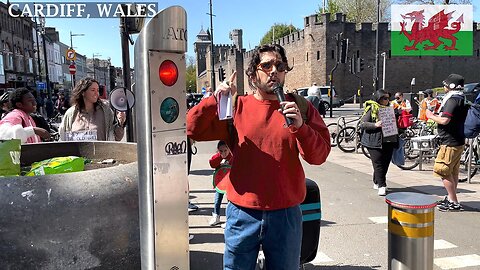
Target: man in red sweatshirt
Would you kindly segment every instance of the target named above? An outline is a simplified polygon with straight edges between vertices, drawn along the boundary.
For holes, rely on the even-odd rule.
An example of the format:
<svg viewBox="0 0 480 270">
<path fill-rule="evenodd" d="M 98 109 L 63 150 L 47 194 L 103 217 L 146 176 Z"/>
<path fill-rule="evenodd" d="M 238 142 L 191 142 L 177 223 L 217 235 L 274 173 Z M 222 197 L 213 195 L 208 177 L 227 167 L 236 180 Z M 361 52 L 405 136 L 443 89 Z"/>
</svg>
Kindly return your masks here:
<svg viewBox="0 0 480 270">
<path fill-rule="evenodd" d="M 228 122 L 219 120 L 217 113 L 217 95 L 236 94 L 235 73 L 226 81 L 220 84 L 214 95 L 202 101 L 187 113 L 187 135 L 196 141 L 223 140 L 227 142 L 233 153 L 230 175 L 230 183 L 226 191 L 229 202 L 226 212 L 227 221 L 225 233 L 224 269 L 254 269 L 260 244 L 264 251 L 266 263 L 269 269 L 284 270 L 299 269 L 302 233 L 302 214 L 299 206 L 306 196 L 305 174 L 298 155 L 309 163 L 319 165 L 325 161 L 330 151 L 330 139 L 328 130 L 317 110 L 308 102 L 307 121 L 303 120 L 298 106 L 289 95 L 286 101 L 280 103 L 273 91 L 275 87 L 284 85 L 286 73 L 290 70 L 284 48 L 277 44 L 261 46 L 255 50 L 246 71 L 250 88 L 254 91 L 253 95 L 241 96 L 237 98 L 233 115 L 233 126 L 237 132 L 229 132 Z M 293 123 L 286 128 L 284 116 L 293 119 Z"/>
</svg>

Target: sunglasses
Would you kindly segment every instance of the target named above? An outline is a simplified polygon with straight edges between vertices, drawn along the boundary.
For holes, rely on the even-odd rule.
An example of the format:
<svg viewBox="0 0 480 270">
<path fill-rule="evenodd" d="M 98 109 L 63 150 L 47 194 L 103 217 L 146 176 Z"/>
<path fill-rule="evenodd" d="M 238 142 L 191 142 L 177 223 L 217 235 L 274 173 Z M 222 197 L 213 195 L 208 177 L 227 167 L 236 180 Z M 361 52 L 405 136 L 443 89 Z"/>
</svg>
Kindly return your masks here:
<svg viewBox="0 0 480 270">
<path fill-rule="evenodd" d="M 283 72 L 287 70 L 287 64 L 283 62 L 275 62 L 272 61 L 268 62 L 260 63 L 257 67 L 257 69 L 259 69 L 266 73 L 270 73 L 273 69 L 273 66 L 275 66 L 277 71 L 279 72 Z"/>
<path fill-rule="evenodd" d="M 389 100 L 389 97 L 383 96 L 379 99 L 382 100 Z"/>
<path fill-rule="evenodd" d="M 400 97 L 395 97 L 396 100 L 400 100 L 402 98 Z"/>
</svg>

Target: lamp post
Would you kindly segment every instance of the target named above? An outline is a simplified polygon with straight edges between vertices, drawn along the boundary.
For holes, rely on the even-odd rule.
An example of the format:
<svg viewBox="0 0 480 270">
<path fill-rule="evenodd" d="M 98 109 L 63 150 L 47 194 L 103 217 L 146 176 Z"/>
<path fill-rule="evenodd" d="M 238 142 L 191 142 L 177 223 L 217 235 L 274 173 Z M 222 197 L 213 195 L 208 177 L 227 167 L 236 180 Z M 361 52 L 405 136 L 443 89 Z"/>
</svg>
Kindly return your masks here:
<svg viewBox="0 0 480 270">
<path fill-rule="evenodd" d="M 214 16 L 212 12 L 212 0 L 210 0 L 209 3 L 210 9 L 210 13 L 207 14 L 210 15 L 210 32 L 211 52 L 210 58 L 211 62 L 211 84 L 212 92 L 215 92 L 216 85 L 215 78 L 215 72 L 214 63 L 215 53 L 213 35 L 213 16 Z"/>
<path fill-rule="evenodd" d="M 385 83 L 386 77 L 385 79 L 386 71 L 386 52 L 382 52 L 383 60 L 383 67 L 382 84 L 382 89 L 385 90 Z"/>
<path fill-rule="evenodd" d="M 48 60 L 46 47 L 45 36 L 46 38 L 45 31 L 45 19 L 44 17 L 40 17 L 39 20 L 40 22 L 39 26 L 42 37 L 43 51 L 44 55 L 45 67 L 46 85 L 48 97 L 51 101 L 52 98 L 52 94 L 51 93 L 49 76 L 48 65 Z"/>
<path fill-rule="evenodd" d="M 76 36 L 85 36 L 85 34 L 73 34 L 71 30 L 70 32 L 70 42 L 71 44 L 70 49 L 74 50 L 73 49 L 73 37 Z M 71 74 L 72 86 L 72 91 L 75 86 L 76 76 L 75 74 Z M 75 64 L 74 60 L 73 62 L 72 60 L 71 64 Z"/>
<path fill-rule="evenodd" d="M 101 56 L 101 54 L 99 54 L 93 53 L 92 57 L 93 63 L 93 79 L 96 80 L 96 76 L 95 67 L 96 69 L 95 62 L 95 57 Z"/>
<path fill-rule="evenodd" d="M 374 89 L 375 91 L 379 90 L 378 84 L 379 70 L 379 29 L 380 23 L 380 0 L 377 0 L 377 26 L 376 30 L 375 49 L 375 62 L 374 82 Z"/>
</svg>

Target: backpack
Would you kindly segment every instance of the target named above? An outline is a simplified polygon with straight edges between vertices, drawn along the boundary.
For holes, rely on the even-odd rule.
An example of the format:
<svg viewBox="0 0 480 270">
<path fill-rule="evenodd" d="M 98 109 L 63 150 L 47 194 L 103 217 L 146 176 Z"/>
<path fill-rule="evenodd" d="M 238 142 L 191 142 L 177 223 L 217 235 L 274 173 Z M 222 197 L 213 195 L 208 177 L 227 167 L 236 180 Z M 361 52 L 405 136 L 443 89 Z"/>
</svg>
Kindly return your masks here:
<svg viewBox="0 0 480 270">
<path fill-rule="evenodd" d="M 464 125 L 464 133 L 466 138 L 474 138 L 480 134 L 480 93 L 476 98 L 474 103 L 469 103 L 470 107 L 468 110 Z"/>
<path fill-rule="evenodd" d="M 289 96 L 294 99 L 294 100 L 298 107 L 304 122 L 305 123 L 309 122 L 308 121 L 307 113 L 308 109 L 308 101 L 304 97 L 297 94 L 292 93 L 288 93 Z M 237 134 L 237 132 L 233 124 L 233 118 L 229 118 L 231 119 L 227 119 L 228 131 L 230 136 L 231 144 L 229 145 L 234 145 L 234 139 Z M 238 94 L 235 94 L 232 98 L 233 110 L 231 111 L 235 111 L 236 105 L 236 103 L 238 99 Z"/>
</svg>

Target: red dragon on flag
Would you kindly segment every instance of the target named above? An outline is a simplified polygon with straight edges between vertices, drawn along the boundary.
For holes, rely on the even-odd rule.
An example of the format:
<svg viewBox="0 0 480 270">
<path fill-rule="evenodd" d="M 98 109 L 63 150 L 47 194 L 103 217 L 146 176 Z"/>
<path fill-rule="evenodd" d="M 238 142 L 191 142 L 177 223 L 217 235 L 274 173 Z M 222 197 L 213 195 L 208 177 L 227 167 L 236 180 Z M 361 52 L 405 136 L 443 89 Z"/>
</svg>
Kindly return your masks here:
<svg viewBox="0 0 480 270">
<path fill-rule="evenodd" d="M 463 14 L 455 21 L 448 25 L 454 11 L 446 14 L 444 9 L 430 18 L 426 27 L 424 25 L 425 18 L 423 14 L 425 10 L 419 10 L 404 14 L 401 15 L 404 20 L 409 19 L 413 24 L 410 33 L 406 31 L 405 27 L 407 23 L 404 21 L 400 22 L 401 30 L 400 34 L 405 35 L 409 41 L 413 41 L 413 45 L 409 46 L 408 45 L 404 46 L 405 51 L 414 50 L 418 50 L 417 45 L 429 40 L 433 45 L 424 44 L 423 49 L 426 50 L 435 50 L 444 43 L 440 38 L 451 40 L 451 46 L 444 45 L 444 50 L 456 50 L 456 46 L 457 38 L 453 35 L 461 30 L 461 24 L 464 23 L 463 18 Z M 447 28 L 450 26 L 451 29 Z"/>
</svg>

